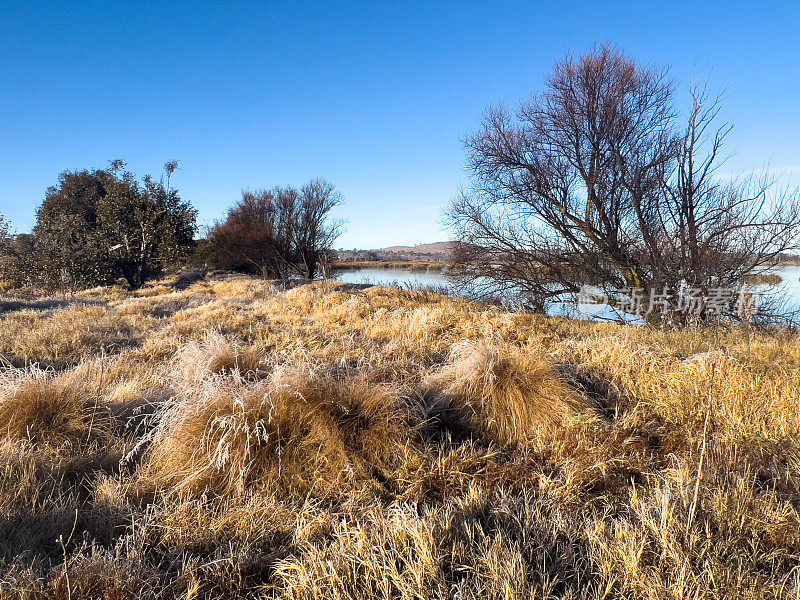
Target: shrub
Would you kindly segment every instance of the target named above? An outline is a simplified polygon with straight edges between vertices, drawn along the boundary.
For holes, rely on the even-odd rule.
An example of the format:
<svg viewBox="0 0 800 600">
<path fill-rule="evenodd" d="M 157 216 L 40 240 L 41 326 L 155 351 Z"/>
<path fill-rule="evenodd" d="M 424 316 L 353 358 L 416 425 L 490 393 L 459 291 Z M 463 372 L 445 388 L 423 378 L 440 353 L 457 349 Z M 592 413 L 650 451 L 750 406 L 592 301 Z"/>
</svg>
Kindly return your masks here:
<svg viewBox="0 0 800 600">
<path fill-rule="evenodd" d="M 49 286 L 60 287 L 66 286 L 84 287 L 112 282 L 123 276 L 132 288 L 137 288 L 160 273 L 165 266 L 174 265 L 191 245 L 195 226 L 196 212 L 189 203 L 181 200 L 176 190 L 147 176 L 139 183 L 130 172 L 123 171 L 124 163 L 115 160 L 108 170 L 65 172 L 59 176 L 59 186 L 49 188 L 45 199 L 37 213 L 37 221 L 34 231 L 34 254 L 37 278 Z"/>
<path fill-rule="evenodd" d="M 319 269 L 329 267 L 333 259 L 332 245 L 341 232 L 341 223 L 329 220 L 329 212 L 342 202 L 332 185 L 320 179 L 309 182 L 299 190 L 290 187 L 256 192 L 243 191 L 241 200 L 230 209 L 225 220 L 217 224 L 210 230 L 208 238 L 215 248 L 216 263 L 219 268 L 254 274 L 269 278 L 282 279 L 292 276 L 313 280 L 317 275 Z"/>
</svg>

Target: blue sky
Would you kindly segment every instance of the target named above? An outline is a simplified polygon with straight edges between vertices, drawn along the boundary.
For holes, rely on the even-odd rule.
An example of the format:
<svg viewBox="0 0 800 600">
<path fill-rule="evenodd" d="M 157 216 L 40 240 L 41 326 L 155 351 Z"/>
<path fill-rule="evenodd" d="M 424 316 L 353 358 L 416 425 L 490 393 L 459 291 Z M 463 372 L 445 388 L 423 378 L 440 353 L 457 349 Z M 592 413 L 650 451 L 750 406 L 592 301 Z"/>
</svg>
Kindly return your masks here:
<svg viewBox="0 0 800 600">
<path fill-rule="evenodd" d="M 597 42 L 611 42 L 645 63 L 670 68 L 683 100 L 692 76 L 710 77 L 711 86 L 728 90 L 723 116 L 736 125 L 728 148 L 737 152 L 726 167 L 732 171 L 766 166 L 797 179 L 800 167 L 800 4 L 793 2 L 510 2 L 340 3 L 248 2 L 3 2 L 0 12 L 0 208 L 19 232 L 29 230 L 47 187 L 66 169 L 103 167 L 113 158 L 123 158 L 136 174 L 158 173 L 166 159 L 181 161 L 175 184 L 199 210 L 201 224 L 217 219 L 239 196 L 241 190 L 301 183 L 322 176 L 338 187 L 346 201 L 336 215 L 349 221 L 339 246 L 366 248 L 437 241 L 448 237 L 440 228 L 441 208 L 466 181 L 462 139 L 477 128 L 487 106 L 501 101 L 512 106 L 539 90 L 554 62 L 569 52 L 581 53 Z"/>
</svg>

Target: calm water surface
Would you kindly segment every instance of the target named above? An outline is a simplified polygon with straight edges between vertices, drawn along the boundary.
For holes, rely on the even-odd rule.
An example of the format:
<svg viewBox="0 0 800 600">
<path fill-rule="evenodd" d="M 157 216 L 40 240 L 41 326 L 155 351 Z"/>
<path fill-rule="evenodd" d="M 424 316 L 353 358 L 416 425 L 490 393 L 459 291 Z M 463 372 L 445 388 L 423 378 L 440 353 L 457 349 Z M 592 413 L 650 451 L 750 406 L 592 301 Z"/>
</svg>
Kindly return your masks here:
<svg viewBox="0 0 800 600">
<path fill-rule="evenodd" d="M 386 285 L 407 288 L 418 288 L 431 287 L 435 289 L 453 289 L 453 283 L 441 271 L 412 271 L 407 269 L 389 268 L 361 268 L 343 271 L 336 275 L 336 279 L 343 282 L 361 284 Z M 775 270 L 783 279 L 782 284 L 767 292 L 772 295 L 781 295 L 788 310 L 800 309 L 800 266 L 785 266 Z M 574 304 L 570 303 L 554 304 L 549 312 L 559 315 L 577 316 Z M 601 313 L 599 317 L 612 316 Z"/>
<path fill-rule="evenodd" d="M 360 268 L 341 272 L 336 275 L 337 280 L 348 283 L 382 285 L 401 287 L 431 287 L 438 288 L 442 287 L 451 288 L 453 283 L 440 271 L 412 271 L 407 269 L 393 268 Z"/>
</svg>

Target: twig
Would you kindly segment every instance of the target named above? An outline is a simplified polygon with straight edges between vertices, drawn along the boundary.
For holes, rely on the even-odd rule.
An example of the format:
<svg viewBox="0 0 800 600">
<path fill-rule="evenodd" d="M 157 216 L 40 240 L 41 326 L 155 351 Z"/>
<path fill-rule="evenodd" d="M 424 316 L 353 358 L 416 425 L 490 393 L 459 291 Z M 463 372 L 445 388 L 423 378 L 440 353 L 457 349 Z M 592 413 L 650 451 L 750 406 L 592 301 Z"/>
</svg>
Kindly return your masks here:
<svg viewBox="0 0 800 600">
<path fill-rule="evenodd" d="M 67 600 L 71 600 L 71 585 L 68 570 L 67 548 L 73 537 L 77 526 L 78 514 L 78 510 L 76 507 L 75 513 L 75 517 L 72 530 L 65 544 L 62 534 L 60 535 L 58 540 L 61 546 L 64 557 L 64 572 L 67 588 Z"/>
<path fill-rule="evenodd" d="M 707 444 L 707 433 L 708 423 L 711 406 L 711 396 L 713 389 L 715 376 L 716 364 L 715 362 L 712 368 L 711 383 L 708 396 L 708 404 L 704 422 L 703 435 L 700 458 L 698 465 L 694 493 L 686 528 L 686 536 L 688 537 L 690 529 L 693 523 L 699 498 L 699 490 L 702 476 L 702 472 Z"/>
</svg>

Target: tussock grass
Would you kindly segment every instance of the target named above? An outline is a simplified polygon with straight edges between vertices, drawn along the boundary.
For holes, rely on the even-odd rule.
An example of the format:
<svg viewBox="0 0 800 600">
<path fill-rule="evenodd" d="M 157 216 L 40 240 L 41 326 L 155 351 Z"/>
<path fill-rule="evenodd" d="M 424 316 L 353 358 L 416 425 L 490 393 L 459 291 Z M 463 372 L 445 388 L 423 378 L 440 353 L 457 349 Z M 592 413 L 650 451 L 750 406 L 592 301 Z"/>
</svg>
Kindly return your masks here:
<svg viewBox="0 0 800 600">
<path fill-rule="evenodd" d="M 110 412 L 99 397 L 67 375 L 58 377 L 46 371 L 32 369 L 25 371 L 8 373 L 0 381 L 0 435 L 5 442 L 20 442 L 57 447 L 67 444 L 79 446 L 90 442 L 109 438 L 111 425 Z"/>
<path fill-rule="evenodd" d="M 238 342 L 229 340 L 216 331 L 206 331 L 202 341 L 192 341 L 186 344 L 176 352 L 173 362 L 173 371 L 177 377 L 187 382 L 199 382 L 213 375 L 235 374 L 246 377 L 256 375 L 261 365 L 261 360 L 257 353 L 251 348 L 241 346 Z"/>
<path fill-rule="evenodd" d="M 95 288 L 68 298 L 13 298 L 4 303 L 0 321 L 0 595 L 4 598 L 540 598 L 797 598 L 800 588 L 800 341 L 794 331 L 730 329 L 668 331 L 509 313 L 499 308 L 431 293 L 323 282 L 299 286 L 214 274 L 178 283 L 172 278 L 132 293 L 119 287 Z"/>
<path fill-rule="evenodd" d="M 387 388 L 369 385 L 357 378 L 338 379 L 288 367 L 275 369 L 267 381 L 246 389 L 240 380 L 209 379 L 176 403 L 162 419 L 162 428 L 155 440 L 147 468 L 161 485 L 169 489 L 232 495 L 255 489 L 279 489 L 291 494 L 326 495 L 343 492 L 345 488 L 393 468 L 398 453 L 412 438 L 412 416 Z"/>
<path fill-rule="evenodd" d="M 444 420 L 455 419 L 473 424 L 473 428 L 486 430 L 501 444 L 524 444 L 542 426 L 559 424 L 582 408 L 587 408 L 587 401 L 562 381 L 561 377 L 549 361 L 519 349 L 505 351 L 482 344 L 460 343 L 453 346 L 449 363 L 425 381 L 433 400 L 432 412 L 443 415 Z"/>
</svg>

